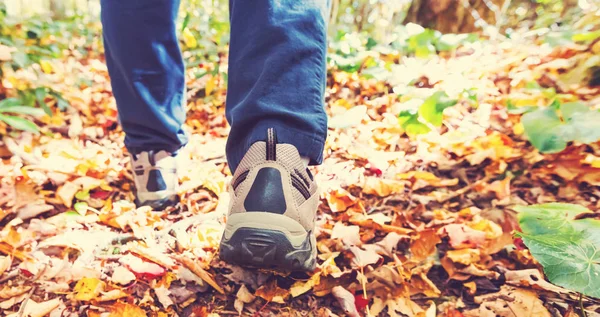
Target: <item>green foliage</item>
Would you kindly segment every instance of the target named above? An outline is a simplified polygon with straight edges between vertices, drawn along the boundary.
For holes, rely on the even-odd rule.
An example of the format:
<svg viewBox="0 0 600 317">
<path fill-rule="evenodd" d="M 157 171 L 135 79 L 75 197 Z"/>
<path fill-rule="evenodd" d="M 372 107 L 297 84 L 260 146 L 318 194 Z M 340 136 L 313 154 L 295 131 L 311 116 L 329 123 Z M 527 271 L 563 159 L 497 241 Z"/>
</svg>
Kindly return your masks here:
<svg viewBox="0 0 600 317">
<path fill-rule="evenodd" d="M 27 115 L 37 117 L 43 116 L 45 114 L 44 110 L 30 106 L 23 105 L 20 99 L 16 98 L 8 98 L 0 101 L 0 121 L 2 121 L 15 129 L 20 130 L 37 133 L 39 132 L 38 126 L 33 122 L 24 118 L 7 114 Z"/>
<path fill-rule="evenodd" d="M 442 124 L 443 114 L 443 110 L 456 104 L 457 100 L 448 98 L 450 97 L 444 91 L 438 91 L 426 99 L 421 105 L 416 108 L 406 109 L 400 112 L 398 118 L 400 124 L 408 135 L 415 135 L 427 133 L 432 129 L 428 126 L 440 127 Z"/>
<path fill-rule="evenodd" d="M 339 70 L 351 73 L 358 72 L 366 76 L 381 79 L 388 69 L 387 65 L 383 65 L 377 60 L 380 55 L 394 54 L 413 55 L 420 58 L 428 58 L 440 52 L 455 50 L 462 45 L 473 42 L 479 39 L 476 34 L 443 34 L 431 29 L 427 29 L 415 24 L 410 23 L 396 27 L 393 37 L 386 43 L 380 43 L 365 33 L 350 33 L 338 32 L 329 44 L 330 48 L 329 60 Z"/>
<path fill-rule="evenodd" d="M 522 232 L 517 234 L 523 241 L 537 261 L 543 266 L 545 274 L 552 283 L 593 297 L 600 298 L 600 221 L 593 219 L 585 219 L 575 220 L 575 215 L 592 212 L 587 209 L 578 205 L 559 203 L 544 204 L 529 206 L 521 206 L 514 208 L 519 212 L 518 219 Z"/>
<path fill-rule="evenodd" d="M 521 117 L 521 122 L 524 128 L 525 134 L 530 142 L 541 152 L 546 153 L 555 153 L 560 152 L 566 148 L 568 142 L 575 141 L 587 144 L 600 140 L 600 128 L 597 123 L 600 122 L 600 112 L 596 110 L 592 110 L 582 103 L 576 102 L 561 104 L 555 101 L 552 106 L 528 112 Z"/>
</svg>

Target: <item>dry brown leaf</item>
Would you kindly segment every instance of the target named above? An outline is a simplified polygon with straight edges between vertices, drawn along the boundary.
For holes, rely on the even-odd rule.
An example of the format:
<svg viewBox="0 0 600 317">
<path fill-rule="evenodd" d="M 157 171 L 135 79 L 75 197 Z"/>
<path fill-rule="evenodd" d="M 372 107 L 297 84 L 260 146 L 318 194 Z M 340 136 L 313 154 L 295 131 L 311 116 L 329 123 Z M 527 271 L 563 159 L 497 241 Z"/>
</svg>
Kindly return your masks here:
<svg viewBox="0 0 600 317">
<path fill-rule="evenodd" d="M 214 279 L 212 275 L 199 266 L 196 262 L 191 260 L 184 256 L 178 256 L 176 259 L 180 262 L 187 268 L 211 286 L 221 294 L 225 294 L 224 290 L 220 287 Z"/>
<path fill-rule="evenodd" d="M 484 244 L 486 237 L 486 233 L 478 230 L 475 230 L 463 224 L 449 224 L 440 229 L 439 233 L 445 233 L 448 235 L 450 244 L 453 248 L 462 248 L 471 246 L 479 246 Z"/>
<path fill-rule="evenodd" d="M 568 290 L 554 285 L 546 281 L 544 277 L 539 270 L 535 269 L 525 269 L 527 270 L 509 271 L 505 272 L 506 283 L 516 286 L 532 287 L 560 294 L 571 294 L 572 292 Z"/>
<path fill-rule="evenodd" d="M 164 308 L 168 308 L 170 306 L 174 304 L 170 297 L 169 298 L 170 293 L 169 289 L 163 286 L 155 288 L 154 287 L 154 291 L 159 301 Z"/>
<path fill-rule="evenodd" d="M 131 304 L 120 302 L 118 302 L 110 306 L 110 312 L 109 317 L 148 317 L 145 311 L 139 307 Z"/>
<path fill-rule="evenodd" d="M 54 209 L 54 206 L 38 202 L 33 202 L 35 203 L 30 203 L 23 206 L 17 209 L 17 217 L 23 220 L 27 220 L 36 217 L 41 214 Z"/>
<path fill-rule="evenodd" d="M 120 266 L 114 269 L 111 279 L 111 281 L 114 283 L 122 285 L 126 285 L 130 283 L 136 279 L 135 275 L 130 271 L 126 268 L 122 266 Z"/>
<path fill-rule="evenodd" d="M 341 286 L 334 286 L 331 292 L 333 296 L 337 299 L 342 309 L 346 314 L 347 316 L 354 317 L 360 317 L 360 314 L 357 309 L 355 303 L 355 296 L 347 290 Z"/>
<path fill-rule="evenodd" d="M 242 284 L 236 295 L 236 299 L 234 303 L 234 307 L 239 314 L 241 315 L 243 310 L 244 304 L 248 304 L 253 302 L 255 300 L 255 296 L 248 290 L 244 284 Z"/>
<path fill-rule="evenodd" d="M 96 297 L 93 302 L 103 302 L 116 300 L 128 296 L 128 294 L 123 291 L 119 289 L 115 289 L 107 292 L 102 292 L 100 296 Z"/>
<path fill-rule="evenodd" d="M 5 310 L 7 310 L 19 303 L 20 303 L 24 300 L 29 297 L 29 294 L 25 293 L 18 296 L 16 296 L 0 302 L 0 309 Z"/>
<path fill-rule="evenodd" d="M 260 287 L 256 290 L 254 295 L 260 297 L 269 302 L 273 302 L 277 303 L 284 304 L 286 299 L 290 296 L 290 291 L 279 287 L 276 279 L 271 279 L 271 281 L 264 285 Z"/>
<path fill-rule="evenodd" d="M 459 263 L 465 265 L 469 265 L 480 260 L 480 249 L 460 249 L 458 250 L 449 250 L 446 254 L 447 257 L 455 263 Z"/>
<path fill-rule="evenodd" d="M 404 183 L 397 180 L 385 179 L 377 177 L 367 177 L 363 186 L 363 193 L 368 194 L 372 194 L 376 195 L 380 197 L 385 197 L 395 193 L 399 193 L 404 191 Z"/>
<path fill-rule="evenodd" d="M 417 261 L 424 260 L 436 251 L 436 245 L 441 242 L 440 238 L 435 229 L 427 229 L 419 232 L 413 243 L 411 244 L 410 249 L 412 256 L 411 258 Z"/>
<path fill-rule="evenodd" d="M 73 182 L 66 182 L 65 184 L 58 188 L 56 192 L 56 196 L 58 197 L 67 208 L 71 208 L 73 204 L 73 200 L 76 194 L 80 189 L 80 186 L 79 186 Z"/>
<path fill-rule="evenodd" d="M 11 314 L 6 317 L 16 317 L 20 316 L 35 317 L 42 317 L 48 314 L 62 303 L 61 299 L 56 298 L 51 300 L 39 303 L 36 302 L 30 299 L 23 302 L 20 309 L 22 312 L 21 314 L 17 313 Z"/>
<path fill-rule="evenodd" d="M 290 293 L 292 297 L 296 297 L 307 292 L 320 282 L 321 272 L 318 272 L 314 274 L 309 279 L 305 281 L 301 280 L 296 281 L 290 288 Z"/>
<path fill-rule="evenodd" d="M 504 317 L 525 316 L 548 317 L 552 316 L 549 311 L 545 308 L 543 303 L 534 292 L 504 285 L 498 293 L 489 294 L 481 296 L 475 297 L 475 302 L 481 305 L 479 309 L 465 314 L 465 316 L 492 317 Z"/>
<path fill-rule="evenodd" d="M 437 187 L 445 187 L 457 185 L 459 180 L 455 178 L 456 179 L 441 179 L 433 174 L 429 172 L 417 171 L 410 171 L 412 172 L 402 173 L 397 175 L 397 178 L 405 180 L 409 180 L 413 181 L 412 189 L 415 190 L 423 188 L 430 186 Z"/>
<path fill-rule="evenodd" d="M 337 189 L 328 192 L 324 195 L 332 212 L 340 212 L 345 211 L 356 203 L 357 199 L 353 196 L 347 191 L 343 189 Z"/>
<path fill-rule="evenodd" d="M 363 268 L 367 266 L 379 263 L 383 258 L 373 250 L 364 250 L 356 246 L 352 246 L 347 249 L 353 254 L 352 263 L 355 267 Z"/>
<path fill-rule="evenodd" d="M 10 256 L 0 256 L 0 277 L 11 267 L 12 263 L 12 257 Z"/>
<path fill-rule="evenodd" d="M 331 235 L 331 239 L 340 239 L 345 245 L 350 246 L 355 245 L 359 246 L 362 245 L 359 232 L 360 228 L 357 226 L 346 226 L 341 222 L 337 222 L 333 227 Z"/>
<path fill-rule="evenodd" d="M 0 289 L 0 299 L 6 299 L 14 297 L 25 293 L 28 292 L 31 288 L 30 286 L 26 286 L 22 285 L 18 286 L 14 286 L 4 285 L 2 289 Z"/>
</svg>

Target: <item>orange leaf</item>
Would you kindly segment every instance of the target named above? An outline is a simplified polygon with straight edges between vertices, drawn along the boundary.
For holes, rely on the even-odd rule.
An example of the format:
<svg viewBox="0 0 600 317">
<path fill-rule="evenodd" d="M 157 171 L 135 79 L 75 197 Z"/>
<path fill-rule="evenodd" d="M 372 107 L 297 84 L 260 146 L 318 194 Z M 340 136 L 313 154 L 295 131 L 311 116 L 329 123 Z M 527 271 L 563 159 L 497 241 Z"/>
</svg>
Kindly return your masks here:
<svg viewBox="0 0 600 317">
<path fill-rule="evenodd" d="M 110 307 L 110 313 L 109 317 L 148 317 L 145 311 L 139 307 L 128 303 L 117 302 Z"/>
</svg>

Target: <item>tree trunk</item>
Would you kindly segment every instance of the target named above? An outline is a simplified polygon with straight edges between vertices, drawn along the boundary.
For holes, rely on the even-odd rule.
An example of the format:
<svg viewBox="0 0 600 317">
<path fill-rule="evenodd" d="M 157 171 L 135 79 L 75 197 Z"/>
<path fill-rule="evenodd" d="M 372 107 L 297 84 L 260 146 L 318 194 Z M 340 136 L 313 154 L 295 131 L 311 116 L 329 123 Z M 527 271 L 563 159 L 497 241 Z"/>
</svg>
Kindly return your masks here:
<svg viewBox="0 0 600 317">
<path fill-rule="evenodd" d="M 499 12 L 502 2 L 502 0 L 414 0 L 412 3 L 407 15 L 406 22 L 411 22 L 446 33 L 467 33 L 479 30 L 486 24 L 496 25 L 496 16 Z"/>
</svg>

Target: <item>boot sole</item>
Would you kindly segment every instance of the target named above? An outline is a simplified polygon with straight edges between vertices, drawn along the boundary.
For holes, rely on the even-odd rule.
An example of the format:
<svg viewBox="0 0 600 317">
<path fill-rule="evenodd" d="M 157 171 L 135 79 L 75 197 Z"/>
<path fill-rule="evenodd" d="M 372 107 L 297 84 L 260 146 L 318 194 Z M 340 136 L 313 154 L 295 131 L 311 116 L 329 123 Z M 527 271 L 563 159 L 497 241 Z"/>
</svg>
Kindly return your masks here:
<svg viewBox="0 0 600 317">
<path fill-rule="evenodd" d="M 243 266 L 290 271 L 313 271 L 316 266 L 316 240 L 312 232 L 307 232 L 299 223 L 288 217 L 276 214 L 263 212 L 248 212 L 229 216 L 220 247 L 220 258 L 227 262 Z"/>
</svg>

